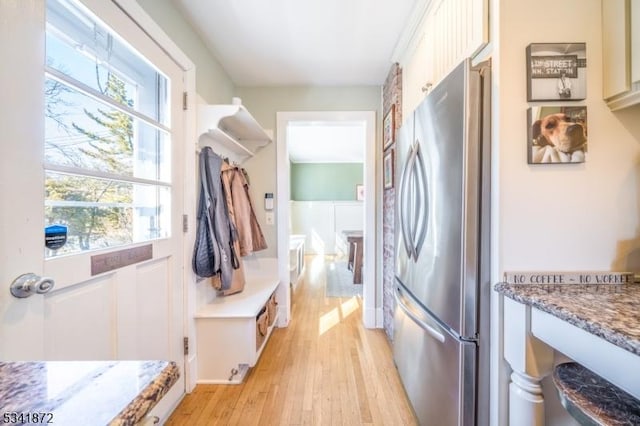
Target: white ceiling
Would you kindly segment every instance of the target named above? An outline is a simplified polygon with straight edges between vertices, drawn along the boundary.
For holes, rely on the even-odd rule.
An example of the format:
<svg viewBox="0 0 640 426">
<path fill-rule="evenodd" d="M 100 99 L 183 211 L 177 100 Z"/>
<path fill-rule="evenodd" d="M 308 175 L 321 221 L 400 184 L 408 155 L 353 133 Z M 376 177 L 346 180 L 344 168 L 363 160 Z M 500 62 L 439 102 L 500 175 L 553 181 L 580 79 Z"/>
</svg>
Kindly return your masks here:
<svg viewBox="0 0 640 426">
<path fill-rule="evenodd" d="M 287 128 L 287 142 L 290 161 L 294 163 L 364 163 L 364 154 L 366 131 L 364 122 L 308 122 L 299 121 L 290 123 Z"/>
<path fill-rule="evenodd" d="M 417 0 L 172 0 L 184 13 L 237 86 L 346 85 L 382 85 L 391 65 L 392 52 Z"/>
</svg>

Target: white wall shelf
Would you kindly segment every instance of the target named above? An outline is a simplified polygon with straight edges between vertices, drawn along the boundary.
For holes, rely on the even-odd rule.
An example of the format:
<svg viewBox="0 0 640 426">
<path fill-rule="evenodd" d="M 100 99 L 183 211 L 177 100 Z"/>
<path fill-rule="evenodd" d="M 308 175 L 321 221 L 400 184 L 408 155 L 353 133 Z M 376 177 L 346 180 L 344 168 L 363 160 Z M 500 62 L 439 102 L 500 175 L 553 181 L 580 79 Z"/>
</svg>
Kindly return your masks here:
<svg viewBox="0 0 640 426">
<path fill-rule="evenodd" d="M 240 163 L 255 155 L 258 150 L 272 141 L 272 136 L 266 131 L 261 126 L 242 104 L 232 104 L 208 105 L 198 105 L 198 147 L 211 146 L 217 154 L 228 157 L 232 160 Z"/>
</svg>

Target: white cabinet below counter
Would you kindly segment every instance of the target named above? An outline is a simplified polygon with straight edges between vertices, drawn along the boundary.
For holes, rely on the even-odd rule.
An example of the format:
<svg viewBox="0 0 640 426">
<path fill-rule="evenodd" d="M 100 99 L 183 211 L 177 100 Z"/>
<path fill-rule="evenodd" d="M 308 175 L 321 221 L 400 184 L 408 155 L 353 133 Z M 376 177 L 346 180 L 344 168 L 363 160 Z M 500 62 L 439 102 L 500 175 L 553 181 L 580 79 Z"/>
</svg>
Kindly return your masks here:
<svg viewBox="0 0 640 426">
<path fill-rule="evenodd" d="M 607 0 L 602 2 L 603 60 L 603 96 L 611 110 L 617 110 L 640 103 L 640 2 L 633 0 Z"/>
</svg>

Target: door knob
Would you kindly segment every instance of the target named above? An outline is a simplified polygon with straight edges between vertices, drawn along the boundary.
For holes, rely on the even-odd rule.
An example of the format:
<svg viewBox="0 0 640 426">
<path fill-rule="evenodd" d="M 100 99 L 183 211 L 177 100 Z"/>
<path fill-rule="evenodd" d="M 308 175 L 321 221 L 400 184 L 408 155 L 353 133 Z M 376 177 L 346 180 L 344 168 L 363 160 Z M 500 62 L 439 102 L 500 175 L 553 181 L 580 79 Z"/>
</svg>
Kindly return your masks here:
<svg viewBox="0 0 640 426">
<path fill-rule="evenodd" d="M 10 289 L 12 295 L 17 298 L 26 298 L 36 293 L 41 294 L 49 292 L 54 287 L 55 283 L 53 279 L 49 277 L 41 277 L 33 273 L 27 273 L 16 278 L 11 284 Z"/>
</svg>

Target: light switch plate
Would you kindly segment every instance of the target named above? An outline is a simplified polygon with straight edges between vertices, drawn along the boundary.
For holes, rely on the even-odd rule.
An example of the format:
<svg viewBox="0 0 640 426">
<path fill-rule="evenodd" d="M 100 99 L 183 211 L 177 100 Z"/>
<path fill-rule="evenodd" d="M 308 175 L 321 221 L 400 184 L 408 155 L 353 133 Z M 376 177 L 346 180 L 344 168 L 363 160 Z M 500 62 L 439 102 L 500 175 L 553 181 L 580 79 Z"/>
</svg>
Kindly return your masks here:
<svg viewBox="0 0 640 426">
<path fill-rule="evenodd" d="M 274 225 L 274 221 L 275 221 L 273 212 L 266 212 L 265 216 L 266 224 L 269 225 Z"/>
</svg>

